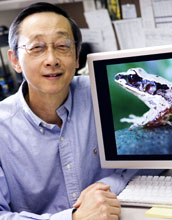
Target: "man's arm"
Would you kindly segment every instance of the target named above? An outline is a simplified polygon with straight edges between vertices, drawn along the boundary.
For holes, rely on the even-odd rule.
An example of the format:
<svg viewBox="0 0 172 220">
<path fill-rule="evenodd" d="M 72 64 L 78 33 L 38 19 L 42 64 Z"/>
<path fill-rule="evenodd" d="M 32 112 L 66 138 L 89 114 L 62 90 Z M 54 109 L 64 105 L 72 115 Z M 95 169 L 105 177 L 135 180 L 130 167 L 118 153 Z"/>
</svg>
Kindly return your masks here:
<svg viewBox="0 0 172 220">
<path fill-rule="evenodd" d="M 0 220 L 26 220 L 30 219 L 35 220 L 72 220 L 72 216 L 73 208 L 65 210 L 61 212 L 54 214 L 47 213 L 40 215 L 24 211 L 17 213 L 19 212 L 12 212 L 10 206 L 10 194 L 8 189 L 8 185 L 3 171 L 1 167 L 0 168 Z"/>
<path fill-rule="evenodd" d="M 53 214 L 46 213 L 41 215 L 33 214 L 35 213 L 26 212 L 24 211 L 19 213 L 7 211 L 0 211 L 0 220 L 26 220 L 30 219 L 35 220 L 72 220 L 72 213 L 73 209 L 68 209 L 61 212 Z"/>
<path fill-rule="evenodd" d="M 102 183 L 96 183 L 91 185 L 84 190 L 82 192 L 80 196 L 74 206 L 74 207 L 78 209 L 73 213 L 73 220 L 93 220 L 97 219 L 102 220 L 117 220 L 119 217 L 121 213 L 120 203 L 117 198 L 115 194 L 110 191 L 110 186 Z"/>
<path fill-rule="evenodd" d="M 117 195 L 122 191 L 130 180 L 136 175 L 137 175 L 138 171 L 139 170 L 133 169 L 118 169 L 114 170 L 114 173 L 109 176 L 103 178 L 97 181 L 99 182 L 103 182 L 105 184 L 109 184 L 111 188 L 111 191 Z"/>
</svg>

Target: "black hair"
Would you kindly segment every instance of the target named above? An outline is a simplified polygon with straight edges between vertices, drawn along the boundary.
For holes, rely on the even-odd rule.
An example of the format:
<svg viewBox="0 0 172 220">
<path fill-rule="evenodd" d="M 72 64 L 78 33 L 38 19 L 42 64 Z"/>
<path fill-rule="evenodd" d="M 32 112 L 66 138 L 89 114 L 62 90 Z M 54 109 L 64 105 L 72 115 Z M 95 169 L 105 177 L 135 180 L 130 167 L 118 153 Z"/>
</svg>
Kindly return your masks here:
<svg viewBox="0 0 172 220">
<path fill-rule="evenodd" d="M 61 15 L 68 19 L 69 23 L 70 23 L 74 38 L 75 41 L 76 55 L 78 55 L 80 50 L 82 39 L 81 32 L 78 26 L 73 19 L 70 18 L 67 13 L 58 7 L 50 3 L 44 2 L 37 2 L 39 3 L 32 4 L 26 8 L 22 10 L 14 20 L 11 25 L 9 29 L 9 34 L 8 38 L 9 46 L 15 53 L 16 57 L 18 53 L 18 40 L 20 23 L 28 16 L 35 13 L 46 12 L 53 12 L 57 14 Z"/>
</svg>

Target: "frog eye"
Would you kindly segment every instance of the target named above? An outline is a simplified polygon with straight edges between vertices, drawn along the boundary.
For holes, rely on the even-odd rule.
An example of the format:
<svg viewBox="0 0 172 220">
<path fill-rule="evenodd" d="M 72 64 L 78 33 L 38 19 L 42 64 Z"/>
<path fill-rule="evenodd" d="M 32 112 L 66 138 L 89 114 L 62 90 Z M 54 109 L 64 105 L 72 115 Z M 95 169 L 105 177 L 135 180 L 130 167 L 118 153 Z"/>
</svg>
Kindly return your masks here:
<svg viewBox="0 0 172 220">
<path fill-rule="evenodd" d="M 135 83 L 136 79 L 136 74 L 132 75 L 131 73 L 129 76 L 128 74 L 128 80 L 130 84 L 131 84 Z"/>
<path fill-rule="evenodd" d="M 133 85 L 134 84 L 142 81 L 142 78 L 137 75 L 137 72 L 136 74 L 132 74 L 128 75 L 128 82 Z"/>
</svg>

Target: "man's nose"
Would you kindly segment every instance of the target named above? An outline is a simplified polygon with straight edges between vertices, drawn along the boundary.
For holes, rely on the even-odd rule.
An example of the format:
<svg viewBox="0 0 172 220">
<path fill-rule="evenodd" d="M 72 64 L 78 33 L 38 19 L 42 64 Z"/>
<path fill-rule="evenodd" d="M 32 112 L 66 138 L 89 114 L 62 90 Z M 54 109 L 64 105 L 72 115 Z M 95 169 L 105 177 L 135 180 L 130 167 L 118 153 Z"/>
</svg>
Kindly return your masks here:
<svg viewBox="0 0 172 220">
<path fill-rule="evenodd" d="M 49 47 L 48 49 L 47 47 L 46 56 L 46 61 L 45 59 L 46 66 L 56 66 L 60 65 L 60 60 L 59 55 L 58 55 L 53 47 Z"/>
</svg>

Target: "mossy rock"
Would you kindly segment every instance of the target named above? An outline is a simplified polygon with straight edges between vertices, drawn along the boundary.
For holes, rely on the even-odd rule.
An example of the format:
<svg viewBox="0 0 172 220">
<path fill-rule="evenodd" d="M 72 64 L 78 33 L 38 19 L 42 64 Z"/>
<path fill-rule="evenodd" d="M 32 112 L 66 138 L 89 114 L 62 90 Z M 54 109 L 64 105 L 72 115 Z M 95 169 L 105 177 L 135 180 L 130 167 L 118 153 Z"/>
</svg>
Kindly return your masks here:
<svg viewBox="0 0 172 220">
<path fill-rule="evenodd" d="M 151 128 L 136 128 L 132 130 L 128 128 L 116 131 L 115 133 L 116 137 L 116 140 L 118 148 L 117 147 L 118 154 L 123 155 L 153 155 L 172 154 L 172 127 L 170 126 L 159 126 L 161 127 Z"/>
</svg>

